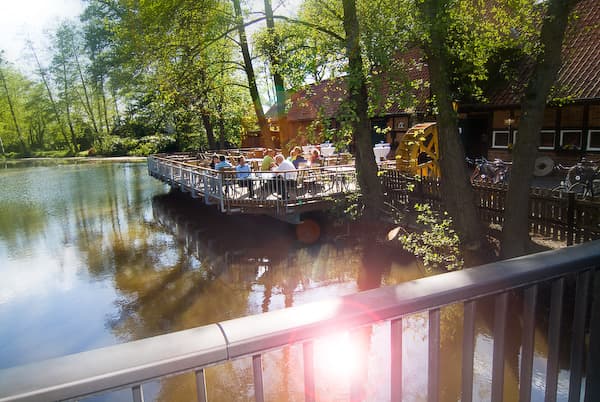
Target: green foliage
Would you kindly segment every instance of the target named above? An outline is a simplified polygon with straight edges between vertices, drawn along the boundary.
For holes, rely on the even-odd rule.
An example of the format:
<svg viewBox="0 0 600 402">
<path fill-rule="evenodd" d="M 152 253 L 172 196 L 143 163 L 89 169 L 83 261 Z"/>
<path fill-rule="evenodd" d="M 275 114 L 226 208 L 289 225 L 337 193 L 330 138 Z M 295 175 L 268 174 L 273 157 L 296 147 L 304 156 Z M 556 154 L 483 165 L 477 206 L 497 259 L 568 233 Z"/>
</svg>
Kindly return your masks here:
<svg viewBox="0 0 600 402">
<path fill-rule="evenodd" d="M 94 144 L 94 148 L 90 151 L 90 155 L 119 156 L 146 156 L 152 154 L 174 151 L 175 138 L 171 136 L 161 135 L 150 135 L 139 139 L 131 138 L 124 138 L 116 136 L 106 136 L 101 138 Z"/>
<path fill-rule="evenodd" d="M 333 203 L 333 207 L 326 211 L 333 220 L 335 225 L 339 225 L 350 222 L 358 221 L 363 215 L 364 209 L 365 207 L 358 193 L 352 193 L 340 198 L 329 198 Z"/>
<path fill-rule="evenodd" d="M 452 221 L 446 212 L 442 215 L 432 210 L 430 205 L 426 204 L 415 204 L 415 210 L 417 213 L 417 223 L 422 226 L 422 231 L 402 234 L 398 238 L 404 248 L 412 253 L 423 262 L 424 266 L 429 269 L 444 269 L 449 271 L 454 270 L 461 269 L 464 264 L 459 247 L 460 239 L 452 227 Z"/>
</svg>

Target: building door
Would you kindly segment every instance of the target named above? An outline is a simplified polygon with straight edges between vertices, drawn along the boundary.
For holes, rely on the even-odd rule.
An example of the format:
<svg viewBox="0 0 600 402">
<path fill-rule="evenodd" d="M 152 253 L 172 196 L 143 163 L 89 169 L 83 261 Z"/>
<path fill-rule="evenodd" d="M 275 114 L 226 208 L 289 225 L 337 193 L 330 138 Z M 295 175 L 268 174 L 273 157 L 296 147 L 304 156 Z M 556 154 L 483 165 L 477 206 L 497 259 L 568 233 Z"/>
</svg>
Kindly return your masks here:
<svg viewBox="0 0 600 402">
<path fill-rule="evenodd" d="M 371 133 L 372 145 L 382 142 L 387 142 L 386 134 L 382 132 L 387 126 L 385 119 L 371 119 Z"/>
<path fill-rule="evenodd" d="M 459 127 L 461 138 L 465 151 L 466 156 L 470 158 L 475 158 L 483 156 L 487 158 L 488 142 L 488 119 L 487 115 L 482 115 L 480 116 L 470 116 L 466 119 L 460 120 Z"/>
</svg>

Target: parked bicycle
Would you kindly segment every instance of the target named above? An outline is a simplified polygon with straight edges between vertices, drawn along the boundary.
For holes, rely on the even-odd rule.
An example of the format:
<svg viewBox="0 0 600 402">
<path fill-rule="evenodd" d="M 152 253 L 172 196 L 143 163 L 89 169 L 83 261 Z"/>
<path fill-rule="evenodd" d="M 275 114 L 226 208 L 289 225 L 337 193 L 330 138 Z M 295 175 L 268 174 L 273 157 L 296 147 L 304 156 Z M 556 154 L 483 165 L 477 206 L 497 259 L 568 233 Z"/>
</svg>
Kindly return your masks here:
<svg viewBox="0 0 600 402">
<path fill-rule="evenodd" d="M 485 157 L 472 159 L 470 158 L 466 158 L 467 163 L 471 166 L 473 166 L 473 171 L 470 178 L 471 183 L 482 182 L 486 182 L 496 184 L 507 184 L 510 176 L 510 163 L 504 161 L 500 159 L 495 159 L 492 161 L 488 161 Z"/>
<path fill-rule="evenodd" d="M 561 181 L 560 185 L 552 189 L 552 194 L 557 197 L 561 198 L 565 197 L 567 192 L 573 192 L 579 197 L 591 197 L 600 196 L 600 166 L 598 161 L 594 161 L 583 159 L 572 167 L 565 167 L 561 165 L 557 165 L 554 169 L 566 171 L 565 180 Z"/>
</svg>

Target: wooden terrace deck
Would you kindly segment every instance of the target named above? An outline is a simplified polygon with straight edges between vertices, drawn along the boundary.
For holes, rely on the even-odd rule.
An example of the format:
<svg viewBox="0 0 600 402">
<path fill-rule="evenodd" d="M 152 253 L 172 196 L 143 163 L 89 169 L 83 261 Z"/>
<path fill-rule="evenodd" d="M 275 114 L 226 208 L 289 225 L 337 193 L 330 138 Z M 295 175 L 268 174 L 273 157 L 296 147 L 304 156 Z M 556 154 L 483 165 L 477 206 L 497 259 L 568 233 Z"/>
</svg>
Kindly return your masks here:
<svg viewBox="0 0 600 402">
<path fill-rule="evenodd" d="M 181 191 L 190 193 L 192 197 L 203 199 L 206 204 L 216 205 L 223 213 L 265 214 L 294 223 L 299 223 L 301 214 L 309 211 L 324 210 L 331 207 L 334 201 L 358 190 L 355 167 L 351 164 L 326 166 L 300 169 L 288 173 L 296 176 L 296 180 L 285 181 L 276 178 L 272 172 L 254 171 L 246 183 L 237 179 L 235 168 L 219 171 L 202 166 L 203 158 L 196 156 L 181 154 L 163 154 L 148 157 L 148 169 L 151 176 L 171 185 Z M 252 186 L 252 195 L 248 186 Z"/>
</svg>

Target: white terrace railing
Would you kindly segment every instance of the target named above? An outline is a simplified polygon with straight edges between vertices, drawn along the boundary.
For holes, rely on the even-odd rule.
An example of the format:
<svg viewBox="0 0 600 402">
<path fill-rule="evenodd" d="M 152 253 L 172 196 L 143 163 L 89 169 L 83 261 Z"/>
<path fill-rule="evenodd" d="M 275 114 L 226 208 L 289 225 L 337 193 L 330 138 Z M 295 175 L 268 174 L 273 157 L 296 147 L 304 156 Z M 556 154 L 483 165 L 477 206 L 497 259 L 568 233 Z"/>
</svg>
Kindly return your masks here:
<svg viewBox="0 0 600 402">
<path fill-rule="evenodd" d="M 0 371 L 0 401 L 47 401 L 73 399 L 123 388 L 131 389 L 133 402 L 143 401 L 143 384 L 149 381 L 187 372 L 195 372 L 197 401 L 207 401 L 204 368 L 222 364 L 230 360 L 248 358 L 252 360 L 255 401 L 264 401 L 262 354 L 294 344 L 303 344 L 304 389 L 305 401 L 316 400 L 313 360 L 313 343 L 321 337 L 339 331 L 356 333 L 376 323 L 390 322 L 390 383 L 380 385 L 388 388 L 392 401 L 402 401 L 403 372 L 406 362 L 401 353 L 403 340 L 402 321 L 412 314 L 425 311 L 429 316 L 428 333 L 427 401 L 438 401 L 440 397 L 440 321 L 440 308 L 451 305 L 462 305 L 464 311 L 462 361 L 456 361 L 456 371 L 461 370 L 461 402 L 473 401 L 474 345 L 476 305 L 483 299 L 494 301 L 491 402 L 503 401 L 505 353 L 506 330 L 508 297 L 522 297 L 523 310 L 511 319 L 521 323 L 522 332 L 519 368 L 519 401 L 530 401 L 536 318 L 546 313 L 538 302 L 538 289 L 551 289 L 548 319 L 548 351 L 545 383 L 541 385 L 545 391 L 545 401 L 556 401 L 560 345 L 570 343 L 568 401 L 600 401 L 600 240 L 571 247 L 430 277 L 338 298 L 231 320 L 183 331 L 62 357 Z M 364 377 L 351 379 L 350 392 L 351 400 L 359 400 Z M 565 289 L 575 290 L 573 303 L 565 303 Z M 570 342 L 561 342 L 561 336 L 570 338 Z M 574 308 L 567 314 L 567 305 Z"/>
<path fill-rule="evenodd" d="M 351 165 L 336 165 L 302 169 L 276 173 L 282 176 L 275 176 L 274 172 L 253 171 L 249 178 L 240 180 L 234 168 L 220 171 L 194 165 L 183 159 L 179 160 L 173 157 L 151 156 L 148 159 L 148 169 L 150 175 L 196 197 L 203 197 L 206 204 L 216 204 L 222 212 L 238 212 L 243 209 L 273 211 L 273 215 L 285 215 L 300 207 L 306 207 L 337 196 L 357 191 L 355 167 Z"/>
</svg>

